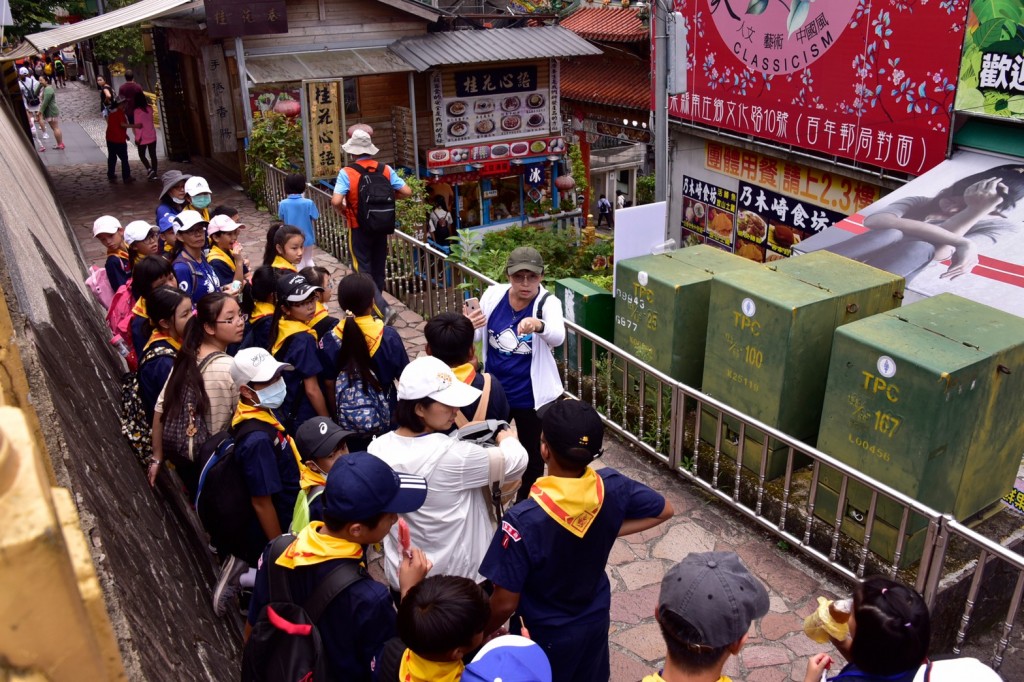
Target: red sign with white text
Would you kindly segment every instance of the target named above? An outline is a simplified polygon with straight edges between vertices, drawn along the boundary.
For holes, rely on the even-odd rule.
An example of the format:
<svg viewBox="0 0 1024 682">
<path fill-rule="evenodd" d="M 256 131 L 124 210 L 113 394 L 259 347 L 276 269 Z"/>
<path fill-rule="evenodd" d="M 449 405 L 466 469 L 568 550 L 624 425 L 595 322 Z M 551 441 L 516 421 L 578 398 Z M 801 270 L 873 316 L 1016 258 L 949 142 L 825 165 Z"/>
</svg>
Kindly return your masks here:
<svg viewBox="0 0 1024 682">
<path fill-rule="evenodd" d="M 698 123 L 906 173 L 920 174 L 945 159 L 968 0 L 935 2 L 840 0 L 675 0 L 688 28 L 687 62 L 689 93 L 668 98 L 670 115 Z"/>
</svg>

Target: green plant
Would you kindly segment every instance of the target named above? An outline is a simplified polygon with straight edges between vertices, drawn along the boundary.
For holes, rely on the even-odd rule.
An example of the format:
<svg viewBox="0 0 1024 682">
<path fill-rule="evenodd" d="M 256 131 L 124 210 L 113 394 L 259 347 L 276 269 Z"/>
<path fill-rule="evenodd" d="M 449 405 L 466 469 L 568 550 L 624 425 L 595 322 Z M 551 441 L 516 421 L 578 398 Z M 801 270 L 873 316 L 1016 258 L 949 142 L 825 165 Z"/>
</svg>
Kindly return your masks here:
<svg viewBox="0 0 1024 682">
<path fill-rule="evenodd" d="M 264 116 L 254 121 L 247 154 L 250 159 L 259 160 L 281 170 L 289 171 L 302 166 L 304 145 L 301 124 L 298 119 L 291 119 L 275 112 L 266 112 Z M 264 195 L 265 189 L 266 171 L 260 163 L 248 163 L 246 168 L 247 194 L 256 202 L 258 207 L 265 208 L 269 205 Z"/>
<path fill-rule="evenodd" d="M 106 31 L 96 36 L 93 40 L 93 55 L 101 61 L 112 63 L 124 60 L 133 65 L 148 63 L 153 60 L 145 51 L 140 24 L 136 23 L 131 25 Z M 132 0 L 107 0 L 106 7 L 109 12 L 132 4 Z"/>
<path fill-rule="evenodd" d="M 579 204 L 583 204 L 583 198 L 588 196 L 590 187 L 588 173 L 586 165 L 583 160 L 581 151 L 578 145 L 569 145 L 567 149 L 569 158 L 571 162 L 571 174 L 576 184 L 575 191 Z M 575 201 L 572 208 L 564 208 L 562 209 L 568 211 L 577 208 Z"/>
<path fill-rule="evenodd" d="M 4 42 L 12 42 L 26 35 L 39 32 L 44 24 L 56 25 L 58 22 L 55 10 L 62 9 L 69 15 L 83 15 L 87 12 L 85 3 L 78 0 L 67 1 L 55 0 L 9 0 L 9 6 L 14 25 L 4 26 Z"/>
<path fill-rule="evenodd" d="M 398 170 L 399 174 L 411 188 L 413 194 L 407 198 L 399 199 L 396 203 L 396 219 L 399 229 L 422 240 L 424 236 L 424 227 L 431 209 L 426 190 L 426 182 L 403 170 Z"/>
<path fill-rule="evenodd" d="M 655 174 L 639 175 L 636 181 L 636 201 L 637 205 L 649 204 L 654 202 L 655 188 Z"/>
</svg>

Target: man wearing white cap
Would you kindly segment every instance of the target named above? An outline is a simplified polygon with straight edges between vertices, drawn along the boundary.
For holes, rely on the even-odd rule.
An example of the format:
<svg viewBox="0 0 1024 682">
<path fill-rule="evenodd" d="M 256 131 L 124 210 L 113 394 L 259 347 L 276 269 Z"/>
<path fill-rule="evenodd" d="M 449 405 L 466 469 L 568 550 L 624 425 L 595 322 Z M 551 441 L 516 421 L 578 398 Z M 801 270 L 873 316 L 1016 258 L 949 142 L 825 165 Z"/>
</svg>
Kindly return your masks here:
<svg viewBox="0 0 1024 682">
<path fill-rule="evenodd" d="M 341 148 L 355 157 L 354 163 L 340 169 L 332 199 L 332 207 L 345 218 L 349 228 L 349 244 L 353 267 L 356 271 L 370 275 L 378 289 L 375 305 L 382 319 L 388 317 L 388 307 L 381 294 L 384 289 L 384 270 L 387 254 L 387 236 L 394 231 L 394 199 L 412 196 L 412 190 L 393 168 L 372 159 L 379 151 L 365 128 L 353 127 L 350 138 Z M 393 194 L 387 192 L 388 182 Z M 365 205 L 360 206 L 360 195 Z"/>
</svg>

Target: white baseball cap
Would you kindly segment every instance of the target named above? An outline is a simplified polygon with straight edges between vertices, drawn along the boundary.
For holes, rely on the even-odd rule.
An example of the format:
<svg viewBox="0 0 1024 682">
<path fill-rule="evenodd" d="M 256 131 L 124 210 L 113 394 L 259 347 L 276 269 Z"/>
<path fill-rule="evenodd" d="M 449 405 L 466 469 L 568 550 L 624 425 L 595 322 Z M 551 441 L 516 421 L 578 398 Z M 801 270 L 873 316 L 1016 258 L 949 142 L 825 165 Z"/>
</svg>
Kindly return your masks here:
<svg viewBox="0 0 1024 682">
<path fill-rule="evenodd" d="M 29 70 L 25 67 L 21 67 L 19 70 L 19 75 L 22 76 L 29 76 L 30 74 Z"/>
<path fill-rule="evenodd" d="M 231 371 L 232 378 L 237 386 L 253 383 L 263 383 L 273 381 L 284 371 L 290 371 L 294 369 L 292 365 L 279 362 L 266 349 L 258 347 L 250 347 L 238 351 L 233 360 Z"/>
<path fill-rule="evenodd" d="M 206 193 L 212 193 L 207 181 L 203 178 L 198 176 L 192 176 L 186 180 L 184 191 L 190 196 L 194 196 Z"/>
<path fill-rule="evenodd" d="M 218 215 L 211 218 L 207 231 L 208 236 L 221 232 L 232 232 L 245 227 L 245 224 L 234 222 L 228 215 Z"/>
<path fill-rule="evenodd" d="M 399 382 L 397 397 L 401 400 L 418 400 L 429 398 L 449 407 L 466 407 L 480 398 L 481 391 L 457 379 L 451 368 L 440 360 L 432 356 L 424 356 L 411 361 L 402 373 Z"/>
<path fill-rule="evenodd" d="M 96 219 L 93 224 L 93 236 L 95 237 L 101 234 L 113 234 L 123 227 L 118 219 L 112 216 L 104 215 Z"/>
<path fill-rule="evenodd" d="M 208 221 L 206 221 L 198 211 L 190 210 L 184 210 L 170 220 L 173 223 L 175 235 L 187 231 L 198 225 L 208 225 Z"/>
<path fill-rule="evenodd" d="M 146 239 L 154 232 L 158 232 L 158 228 L 143 220 L 137 220 L 130 223 L 125 227 L 124 238 L 126 242 L 129 246 L 135 243 Z"/>
</svg>

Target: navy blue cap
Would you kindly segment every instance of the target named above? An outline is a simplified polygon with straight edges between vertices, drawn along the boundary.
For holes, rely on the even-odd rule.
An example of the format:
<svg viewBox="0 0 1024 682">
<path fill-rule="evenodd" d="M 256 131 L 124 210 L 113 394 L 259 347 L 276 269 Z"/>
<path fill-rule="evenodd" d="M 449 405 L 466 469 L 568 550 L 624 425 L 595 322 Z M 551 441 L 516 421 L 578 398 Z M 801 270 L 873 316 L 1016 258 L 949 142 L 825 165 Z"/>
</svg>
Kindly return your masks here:
<svg viewBox="0 0 1024 682">
<path fill-rule="evenodd" d="M 338 459 L 331 468 L 322 498 L 324 514 L 343 522 L 358 521 L 383 513 L 408 513 L 416 510 L 424 503 L 427 493 L 427 484 L 425 478 L 415 475 L 396 472 L 382 460 L 362 450 Z"/>
</svg>

